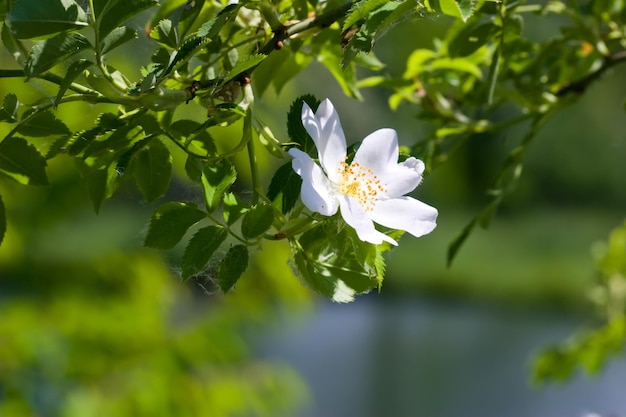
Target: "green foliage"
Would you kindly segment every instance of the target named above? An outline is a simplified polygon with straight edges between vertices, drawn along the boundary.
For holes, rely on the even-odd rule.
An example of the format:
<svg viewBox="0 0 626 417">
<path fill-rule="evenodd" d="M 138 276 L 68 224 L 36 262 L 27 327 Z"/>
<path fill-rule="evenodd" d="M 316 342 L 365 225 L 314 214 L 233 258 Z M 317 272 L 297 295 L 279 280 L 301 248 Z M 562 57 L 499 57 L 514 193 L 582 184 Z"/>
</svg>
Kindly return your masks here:
<svg viewBox="0 0 626 417">
<path fill-rule="evenodd" d="M 21 78 L 34 88 L 26 92 L 17 86 L 3 96 L 0 112 L 0 172 L 23 185 L 48 185 L 47 167 L 66 157 L 75 162 L 96 213 L 117 192 L 133 182 L 144 200 L 151 204 L 166 195 L 174 200 L 161 203 L 151 218 L 144 244 L 155 249 L 171 249 L 193 230 L 181 260 L 181 277 L 206 276 L 224 292 L 230 291 L 257 257 L 263 258 L 262 245 L 275 240 L 292 250 L 295 271 L 314 291 L 341 303 L 382 285 L 385 266 L 382 254 L 391 247 L 364 243 L 337 215 L 326 218 L 308 212 L 299 201 L 301 181 L 288 160 L 278 164 L 266 191 L 260 169 L 270 157 L 283 158 L 287 149 L 293 146 L 318 159 L 317 149 L 301 123 L 303 102 L 316 111 L 321 101 L 309 94 L 298 97 L 288 110 L 286 134 L 274 133 L 261 118 L 254 101 L 263 100 L 271 85 L 279 96 L 287 84 L 315 60 L 328 70 L 346 96 L 363 99 L 363 88 L 387 89 L 391 109 L 407 106 L 427 128 L 427 134 L 404 147 L 405 153 L 423 159 L 429 172 L 447 162 L 476 135 L 505 135 L 507 150 L 488 192 L 489 200 L 449 246 L 449 264 L 477 225 L 486 229 L 504 200 L 519 183 L 527 150 L 547 121 L 561 109 L 575 102 L 602 74 L 626 62 L 624 2 L 599 0 L 575 9 L 560 1 L 541 3 L 458 0 L 398 1 L 363 0 L 347 2 L 245 0 L 228 6 L 225 2 L 133 0 L 16 0 L 0 11 L 7 16 L 0 35 L 5 49 L 16 61 L 0 68 L 1 78 Z M 389 65 L 389 52 L 377 48 L 383 36 L 403 24 L 414 28 L 427 19 L 441 21 L 449 26 L 431 45 L 405 38 L 401 67 Z M 527 20 L 555 18 L 559 29 L 549 36 L 525 34 Z M 178 186 L 188 187 L 191 181 L 204 199 L 204 208 L 176 200 Z M 617 330 L 593 336 L 609 348 Z M 78 124 L 65 119 L 65 109 L 87 115 Z M 562 356 L 553 356 L 540 373 L 547 376 Z M 147 36 L 140 36 L 131 24 L 143 19 Z M 4 211 L 0 212 L 0 233 L 7 229 Z M 590 350 L 583 342 L 580 352 Z"/>
<path fill-rule="evenodd" d="M 546 349 L 535 359 L 533 369 L 533 383 L 542 384 L 552 381 L 564 381 L 570 379 L 577 368 L 581 367 L 590 374 L 596 374 L 603 368 L 609 359 L 616 356 L 623 355 L 624 347 L 626 343 L 626 222 L 611 232 L 607 244 L 598 244 L 595 249 L 595 260 L 598 273 L 598 284 L 591 292 L 591 298 L 597 305 L 602 314 L 605 323 L 601 327 L 580 333 L 563 344 Z"/>
</svg>

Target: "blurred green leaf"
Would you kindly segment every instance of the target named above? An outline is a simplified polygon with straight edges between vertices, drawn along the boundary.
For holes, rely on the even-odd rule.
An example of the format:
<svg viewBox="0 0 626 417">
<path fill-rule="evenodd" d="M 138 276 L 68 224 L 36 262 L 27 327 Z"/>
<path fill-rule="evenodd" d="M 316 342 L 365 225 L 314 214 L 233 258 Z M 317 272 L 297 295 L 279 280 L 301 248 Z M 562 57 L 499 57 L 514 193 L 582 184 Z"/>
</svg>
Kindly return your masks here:
<svg viewBox="0 0 626 417">
<path fill-rule="evenodd" d="M 82 176 L 86 183 L 91 201 L 95 212 L 98 213 L 104 201 L 108 199 L 113 195 L 119 184 L 118 179 L 118 174 L 113 164 L 104 163 L 93 158 L 89 158 L 85 160 L 79 159 L 74 159 Z"/>
<path fill-rule="evenodd" d="M 0 244 L 2 243 L 5 235 L 7 226 L 6 211 L 2 198 L 1 194 L 0 196 Z"/>
<path fill-rule="evenodd" d="M 105 37 L 101 40 L 100 45 L 101 54 L 105 54 L 127 42 L 132 40 L 137 39 L 137 31 L 128 27 L 124 26 L 122 27 L 118 27 L 113 30 Z"/>
<path fill-rule="evenodd" d="M 359 0 L 353 4 L 349 11 L 345 20 L 342 27 L 342 31 L 345 31 L 355 24 L 360 20 L 368 18 L 371 13 L 377 9 L 389 3 L 387 0 Z"/>
<path fill-rule="evenodd" d="M 48 181 L 47 175 L 45 169 L 47 164 L 45 159 L 34 146 L 28 143 L 24 138 L 12 136 L 6 138 L 0 142 L 0 171 L 16 181 L 23 184 L 38 186 L 47 185 Z"/>
<path fill-rule="evenodd" d="M 144 242 L 144 246 L 160 249 L 169 249 L 179 242 L 190 227 L 206 217 L 206 213 L 199 209 L 193 204 L 177 202 L 168 202 L 158 207 L 151 219 L 147 235 Z"/>
<path fill-rule="evenodd" d="M 138 152 L 134 159 L 134 174 L 137 185 L 144 197 L 149 202 L 154 201 L 166 193 L 169 187 L 172 170 L 172 157 L 169 151 L 161 141 L 157 138 L 153 138 L 142 150 Z"/>
<path fill-rule="evenodd" d="M 9 16 L 9 20 L 13 31 L 18 39 L 28 39 L 50 37 L 67 31 L 80 29 L 88 25 L 87 15 L 75 0 L 18 0 L 15 5 L 10 11 Z"/>
<path fill-rule="evenodd" d="M 36 41 L 28 58 L 24 69 L 27 79 L 36 76 L 48 70 L 72 56 L 77 54 L 86 49 L 92 48 L 91 43 L 82 35 L 74 33 L 62 34 L 58 35 L 53 38 L 41 41 Z"/>
<path fill-rule="evenodd" d="M 183 38 L 189 33 L 196 23 L 199 16 L 205 4 L 205 0 L 196 0 L 192 2 L 188 2 L 183 6 L 182 11 L 178 20 L 178 32 L 181 38 Z"/>
<path fill-rule="evenodd" d="M 236 245 L 231 247 L 222 261 L 219 266 L 217 276 L 219 286 L 223 292 L 227 292 L 234 286 L 248 266 L 248 258 L 249 256 L 247 247 L 243 245 Z"/>
<path fill-rule="evenodd" d="M 203 187 L 206 206 L 208 211 L 211 212 L 217 208 L 221 200 L 223 195 L 234 182 L 237 176 L 237 172 L 231 163 L 226 160 L 222 160 L 215 163 L 207 164 L 203 167 L 201 179 Z"/>
<path fill-rule="evenodd" d="M 181 265 L 182 271 L 182 278 L 185 280 L 192 276 L 197 274 L 202 271 L 212 256 L 218 248 L 225 240 L 227 236 L 227 232 L 223 227 L 213 225 L 198 230 L 190 240 L 186 248 L 183 256 Z"/>
<path fill-rule="evenodd" d="M 241 226 L 242 235 L 247 239 L 252 239 L 258 237 L 270 228 L 274 219 L 274 214 L 272 206 L 268 204 L 260 203 L 250 208 L 248 212 L 244 215 Z"/>
<path fill-rule="evenodd" d="M 444 14 L 467 21 L 472 15 L 475 1 L 471 0 L 426 0 L 425 3 L 428 8 L 434 11 L 443 13 Z"/>
</svg>

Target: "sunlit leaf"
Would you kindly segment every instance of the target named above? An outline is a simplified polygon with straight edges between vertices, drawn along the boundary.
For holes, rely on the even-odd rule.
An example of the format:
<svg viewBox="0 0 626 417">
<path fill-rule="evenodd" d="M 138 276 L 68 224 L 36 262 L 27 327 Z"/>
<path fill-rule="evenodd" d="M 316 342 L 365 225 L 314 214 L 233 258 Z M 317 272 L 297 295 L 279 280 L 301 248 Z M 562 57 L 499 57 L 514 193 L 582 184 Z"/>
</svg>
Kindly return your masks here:
<svg viewBox="0 0 626 417">
<path fill-rule="evenodd" d="M 257 54 L 246 57 L 238 62 L 224 79 L 223 84 L 233 79 L 238 75 L 249 69 L 254 67 L 260 63 L 267 58 L 267 55 L 261 54 Z"/>
<path fill-rule="evenodd" d="M 219 286 L 223 292 L 227 292 L 234 286 L 248 266 L 248 260 L 249 256 L 247 247 L 243 245 L 236 245 L 231 247 L 222 261 L 219 266 L 217 276 Z"/>
<path fill-rule="evenodd" d="M 182 271 L 182 278 L 185 280 L 194 275 L 202 271 L 212 256 L 218 248 L 225 240 L 228 234 L 225 228 L 213 225 L 198 230 L 190 240 L 186 248 L 183 256 L 181 265 Z"/>
<path fill-rule="evenodd" d="M 249 205 L 242 201 L 233 193 L 228 192 L 224 194 L 222 202 L 222 213 L 224 220 L 226 224 L 231 225 L 239 219 L 243 214 L 247 212 Z"/>
<path fill-rule="evenodd" d="M 178 31 L 181 38 L 184 38 L 192 29 L 197 22 L 197 20 L 205 4 L 205 0 L 196 0 L 192 2 L 188 2 L 183 6 L 182 11 L 178 20 Z"/>
<path fill-rule="evenodd" d="M 158 249 L 169 249 L 179 242 L 190 227 L 206 217 L 206 213 L 199 209 L 193 204 L 189 204 L 178 202 L 169 202 L 162 205 L 156 210 L 151 219 L 147 235 L 143 245 Z"/>
<path fill-rule="evenodd" d="M 159 22 L 157 26 L 152 29 L 150 33 L 150 37 L 160 44 L 175 49 L 178 47 L 178 37 L 174 28 L 172 21 L 168 19 L 164 19 Z"/>
<path fill-rule="evenodd" d="M 47 164 L 45 159 L 34 146 L 30 144 L 23 138 L 13 136 L 4 139 L 0 144 L 0 171 L 16 181 L 23 184 L 38 186 L 47 185 L 48 181 L 45 169 Z"/>
<path fill-rule="evenodd" d="M 380 7 L 390 2 L 386 0 L 361 0 L 356 2 L 355 2 L 349 11 L 345 20 L 343 24 L 342 31 L 345 31 L 349 28 L 355 24 L 360 20 L 365 19 L 375 10 Z"/>
<path fill-rule="evenodd" d="M 226 160 L 222 160 L 215 163 L 207 164 L 203 167 L 202 172 L 201 180 L 203 187 L 206 206 L 208 211 L 211 212 L 217 208 L 221 200 L 223 195 L 234 182 L 237 176 L 237 172 L 233 166 Z"/>
<path fill-rule="evenodd" d="M 18 39 L 27 39 L 51 37 L 62 32 L 80 29 L 88 25 L 87 15 L 75 0 L 18 0 L 15 5 L 10 11 L 9 16 L 9 20 L 13 31 Z"/>
<path fill-rule="evenodd" d="M 145 10 L 158 5 L 158 0 L 109 0 L 99 12 L 96 9 L 96 18 L 100 37 L 102 38 L 109 34 L 111 31 L 120 26 L 129 19 L 137 15 L 141 12 Z"/>
</svg>

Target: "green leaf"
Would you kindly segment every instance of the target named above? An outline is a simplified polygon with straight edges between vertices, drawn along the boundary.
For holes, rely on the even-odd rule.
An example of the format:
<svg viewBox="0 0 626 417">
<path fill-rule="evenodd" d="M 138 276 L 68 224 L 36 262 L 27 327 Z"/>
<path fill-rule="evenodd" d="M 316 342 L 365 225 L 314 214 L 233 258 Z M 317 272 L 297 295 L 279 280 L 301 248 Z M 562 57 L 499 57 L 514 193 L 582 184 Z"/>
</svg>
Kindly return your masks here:
<svg viewBox="0 0 626 417">
<path fill-rule="evenodd" d="M 474 5 L 474 1 L 470 0 L 425 0 L 426 6 L 431 10 L 438 12 L 467 21 L 473 13 Z"/>
<path fill-rule="evenodd" d="M 144 242 L 144 246 L 160 249 L 169 249 L 179 242 L 190 227 L 206 217 L 206 213 L 199 209 L 193 204 L 189 204 L 178 202 L 169 202 L 162 205 L 156 210 L 151 219 L 147 235 Z"/>
<path fill-rule="evenodd" d="M 196 36 L 185 41 L 176 52 L 174 56 L 170 61 L 170 63 L 160 76 L 160 79 L 164 79 L 172 72 L 176 70 L 202 48 L 212 41 L 210 37 Z"/>
<path fill-rule="evenodd" d="M 134 174 L 137 185 L 144 197 L 149 202 L 154 201 L 163 195 L 169 187 L 172 170 L 172 157 L 169 151 L 166 147 L 158 138 L 154 138 L 140 151 L 136 155 L 134 159 Z"/>
<path fill-rule="evenodd" d="M 84 50 L 92 47 L 89 41 L 82 35 L 74 33 L 62 34 L 58 35 L 53 38 L 41 41 L 36 41 L 28 58 L 24 69 L 27 79 L 36 76 L 48 70 L 72 56 Z"/>
<path fill-rule="evenodd" d="M 178 20 L 178 31 L 182 39 L 188 34 L 195 24 L 202 10 L 206 0 L 196 0 L 185 4 Z"/>
<path fill-rule="evenodd" d="M 353 4 L 353 5 L 350 9 L 344 22 L 342 27 L 342 31 L 345 31 L 355 24 L 360 20 L 365 19 L 374 11 L 379 8 L 389 3 L 388 0 L 361 0 Z"/>
<path fill-rule="evenodd" d="M 230 192 L 224 194 L 222 205 L 222 212 L 224 220 L 226 224 L 231 225 L 235 223 L 248 209 L 248 205 L 240 200 L 235 194 Z"/>
<path fill-rule="evenodd" d="M 293 170 L 291 162 L 287 162 L 277 169 L 270 182 L 268 189 L 267 197 L 278 206 L 283 214 L 288 213 L 295 205 L 299 197 L 302 183 L 302 179 Z"/>
<path fill-rule="evenodd" d="M 101 54 L 105 54 L 112 50 L 129 41 L 133 40 L 137 38 L 137 31 L 131 28 L 125 26 L 121 27 L 117 27 L 106 36 L 100 43 Z"/>
<path fill-rule="evenodd" d="M 475 226 L 477 222 L 477 218 L 475 218 L 470 222 L 469 222 L 459 234 L 450 244 L 448 248 L 447 257 L 447 266 L 450 267 L 456 256 L 459 250 L 467 239 Z"/>
<path fill-rule="evenodd" d="M 0 32 L 0 37 L 5 48 L 8 50 L 15 60 L 17 62 L 21 65 L 23 65 L 24 59 L 27 54 L 23 44 L 19 41 L 6 23 L 4 23 Z"/>
<path fill-rule="evenodd" d="M 343 65 L 343 56 L 341 48 L 337 45 L 336 48 L 327 47 L 322 49 L 319 54 L 316 55 L 317 60 L 325 66 L 331 73 L 339 84 L 343 91 L 348 96 L 359 100 L 364 100 L 357 86 L 356 69 L 354 65 L 350 64 L 346 66 Z"/>
<path fill-rule="evenodd" d="M 160 44 L 175 49 L 178 47 L 178 37 L 173 25 L 172 21 L 169 19 L 164 19 L 159 22 L 157 26 L 153 28 L 150 32 L 150 37 Z"/>
<path fill-rule="evenodd" d="M 247 239 L 252 239 L 258 237 L 269 229 L 272 225 L 274 218 L 274 212 L 272 206 L 264 203 L 259 204 L 251 207 L 249 211 L 244 215 L 241 226 L 242 235 Z"/>
<path fill-rule="evenodd" d="M 119 184 L 119 176 L 113 164 L 102 163 L 98 160 L 94 158 L 90 158 L 86 160 L 76 159 L 75 161 L 81 174 L 87 185 L 89 195 L 96 213 L 98 213 L 104 201 L 113 195 Z"/>
<path fill-rule="evenodd" d="M 277 94 L 280 94 L 284 86 L 299 73 L 308 66 L 312 59 L 308 54 L 298 53 L 293 51 L 288 48 L 284 48 L 273 52 L 255 69 L 252 81 L 259 95 L 262 95 L 270 85 L 273 85 Z"/>
<path fill-rule="evenodd" d="M 83 152 L 83 157 L 96 156 L 100 156 L 106 153 L 119 156 L 126 151 L 132 148 L 135 143 L 144 138 L 144 133 L 142 127 L 138 125 L 129 124 L 118 128 L 109 133 L 107 133 L 100 135 L 89 143 Z"/>
<path fill-rule="evenodd" d="M 249 256 L 247 247 L 243 245 L 236 245 L 231 247 L 219 266 L 217 275 L 218 283 L 222 291 L 225 292 L 229 291 L 237 282 L 247 267 L 248 263 L 248 258 Z"/>
<path fill-rule="evenodd" d="M 96 20 L 98 24 L 98 28 L 100 37 L 103 38 L 117 27 L 122 26 L 124 22 L 145 10 L 158 5 L 158 0 L 109 0 L 98 14 L 98 8 L 96 8 Z"/>
<path fill-rule="evenodd" d="M 294 258 L 298 272 L 314 290 L 336 302 L 348 302 L 353 301 L 356 294 L 364 293 L 379 286 L 382 281 L 384 266 L 377 251 L 382 250 L 371 244 L 359 240 L 354 230 L 348 226 L 337 232 L 336 220 L 328 220 L 322 224 L 311 229 L 303 234 L 293 248 L 295 253 Z"/>
<path fill-rule="evenodd" d="M 5 96 L 3 102 L 3 106 L 0 110 L 0 122 L 5 122 L 14 123 L 18 121 L 18 109 L 20 104 L 15 94 L 11 93 Z"/>
<path fill-rule="evenodd" d="M 267 55 L 261 54 L 256 54 L 247 57 L 237 62 L 237 63 L 228 74 L 224 79 L 223 84 L 227 84 L 226 83 L 245 71 L 258 65 L 265 59 L 267 58 Z"/>
<path fill-rule="evenodd" d="M 31 145 L 23 138 L 11 136 L 4 139 L 0 144 L 0 171 L 16 181 L 23 184 L 38 186 L 47 185 L 48 181 L 45 169 L 46 165 L 46 160 L 33 145 Z"/>
<path fill-rule="evenodd" d="M 287 130 L 290 140 L 300 145 L 300 149 L 305 152 L 313 155 L 316 150 L 315 145 L 303 126 L 301 117 L 302 113 L 303 102 L 306 102 L 313 111 L 317 111 L 320 101 L 311 95 L 304 95 L 297 98 L 292 104 L 289 111 L 287 121 Z"/>
<path fill-rule="evenodd" d="M 12 29 L 18 39 L 28 39 L 50 37 L 66 31 L 76 30 L 87 26 L 88 22 L 87 15 L 75 0 L 18 0 L 9 13 L 9 20 Z"/>
<path fill-rule="evenodd" d="M 190 240 L 185 250 L 181 264 L 183 281 L 201 272 L 217 249 L 225 240 L 227 236 L 227 232 L 223 227 L 214 225 L 200 229 Z"/>
<path fill-rule="evenodd" d="M 68 68 L 62 82 L 59 87 L 59 90 L 55 99 L 55 108 L 60 102 L 60 101 L 67 90 L 78 76 L 82 74 L 84 70 L 95 64 L 89 60 L 83 59 L 79 59 L 81 60 L 74 61 Z"/>
<path fill-rule="evenodd" d="M 205 165 L 202 170 L 201 180 L 203 187 L 206 206 L 208 211 L 211 212 L 217 208 L 221 200 L 223 195 L 226 191 L 234 182 L 237 176 L 237 172 L 232 164 L 226 160 L 222 160 L 218 162 Z"/>
<path fill-rule="evenodd" d="M 67 126 L 62 121 L 58 119 L 49 111 L 38 112 L 38 113 L 22 122 L 19 127 L 18 132 L 26 136 L 35 137 L 44 137 L 56 135 L 69 135 L 71 132 Z"/>
<path fill-rule="evenodd" d="M 70 139 L 67 144 L 67 148 L 69 156 L 76 156 L 80 154 L 95 140 L 106 133 L 123 126 L 124 122 L 115 115 L 111 113 L 103 113 L 98 117 L 96 126 L 90 129 L 77 132 Z"/>
<path fill-rule="evenodd" d="M 6 211 L 2 198 L 2 196 L 0 196 L 0 244 L 1 244 L 4 238 L 6 232 L 7 226 Z"/>
<path fill-rule="evenodd" d="M 459 31 L 449 44 L 448 49 L 451 56 L 468 56 L 487 43 L 501 29 L 493 23 L 486 23 L 476 26 L 468 23 L 463 29 Z"/>
</svg>

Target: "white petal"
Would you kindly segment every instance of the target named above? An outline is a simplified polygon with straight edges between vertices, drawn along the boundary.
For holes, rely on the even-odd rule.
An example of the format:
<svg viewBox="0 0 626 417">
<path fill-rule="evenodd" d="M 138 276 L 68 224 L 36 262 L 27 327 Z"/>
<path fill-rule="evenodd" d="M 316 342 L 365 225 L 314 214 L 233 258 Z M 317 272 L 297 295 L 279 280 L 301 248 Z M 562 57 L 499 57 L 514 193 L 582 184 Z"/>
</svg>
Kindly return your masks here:
<svg viewBox="0 0 626 417">
<path fill-rule="evenodd" d="M 303 102 L 302 115 L 302 121 L 303 125 L 317 146 L 320 163 L 329 177 L 331 181 L 336 182 L 337 178 L 337 169 L 339 165 L 345 158 L 347 153 L 346 148 L 346 142 L 339 118 L 331 102 L 327 98 L 319 106 L 315 115 L 307 104 Z"/>
<path fill-rule="evenodd" d="M 312 211 L 327 216 L 331 216 L 337 212 L 339 202 L 335 196 L 332 186 L 320 167 L 311 159 L 309 155 L 297 149 L 293 148 L 287 152 L 293 157 L 292 166 L 294 170 L 303 180 L 301 191 L 301 198 L 306 207 Z"/>
<path fill-rule="evenodd" d="M 375 174 L 378 175 L 391 168 L 397 165 L 399 152 L 397 134 L 395 130 L 386 128 L 377 130 L 369 135 L 363 140 L 354 157 L 354 161 L 374 171 Z"/>
<path fill-rule="evenodd" d="M 424 162 L 415 158 L 411 157 L 402 163 L 396 165 L 385 172 L 380 174 L 379 177 L 387 190 L 387 195 L 392 198 L 402 196 L 414 190 L 422 181 L 422 174 L 424 170 Z"/>
<path fill-rule="evenodd" d="M 437 209 L 410 197 L 402 197 L 386 200 L 381 200 L 377 202 L 374 209 L 370 214 L 371 219 L 377 223 L 389 228 L 403 230 L 417 237 L 430 233 L 436 226 L 436 221 L 438 213 Z"/>
<path fill-rule="evenodd" d="M 340 211 L 343 218 L 347 224 L 354 228 L 359 238 L 363 241 L 375 244 L 380 244 L 385 241 L 397 246 L 397 242 L 388 236 L 376 230 L 372 221 L 362 206 L 355 200 L 345 195 L 339 195 L 340 205 Z"/>
</svg>

